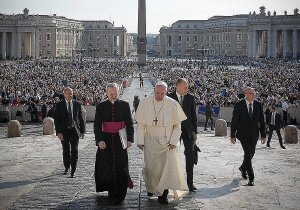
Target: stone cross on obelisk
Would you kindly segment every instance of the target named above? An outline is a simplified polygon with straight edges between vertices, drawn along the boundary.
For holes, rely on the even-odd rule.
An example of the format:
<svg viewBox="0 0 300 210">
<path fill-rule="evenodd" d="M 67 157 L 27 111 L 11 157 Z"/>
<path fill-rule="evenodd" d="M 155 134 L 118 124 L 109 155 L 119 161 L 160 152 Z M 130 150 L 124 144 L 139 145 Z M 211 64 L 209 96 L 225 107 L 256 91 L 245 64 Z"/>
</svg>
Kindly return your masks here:
<svg viewBox="0 0 300 210">
<path fill-rule="evenodd" d="M 142 67 L 146 65 L 146 0 L 138 0 L 138 28 L 137 47 L 137 51 L 138 59 L 137 63 L 139 67 Z"/>
</svg>

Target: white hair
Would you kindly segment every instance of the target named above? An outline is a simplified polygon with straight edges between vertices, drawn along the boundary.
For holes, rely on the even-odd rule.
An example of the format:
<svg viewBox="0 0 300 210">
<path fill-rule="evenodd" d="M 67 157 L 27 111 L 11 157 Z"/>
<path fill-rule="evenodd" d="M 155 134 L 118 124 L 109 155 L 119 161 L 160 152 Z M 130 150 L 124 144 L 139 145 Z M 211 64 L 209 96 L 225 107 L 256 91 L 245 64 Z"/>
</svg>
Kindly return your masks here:
<svg viewBox="0 0 300 210">
<path fill-rule="evenodd" d="M 106 90 L 107 92 L 108 88 L 116 88 L 118 92 L 118 84 L 116 83 L 108 83 L 106 86 Z"/>
</svg>

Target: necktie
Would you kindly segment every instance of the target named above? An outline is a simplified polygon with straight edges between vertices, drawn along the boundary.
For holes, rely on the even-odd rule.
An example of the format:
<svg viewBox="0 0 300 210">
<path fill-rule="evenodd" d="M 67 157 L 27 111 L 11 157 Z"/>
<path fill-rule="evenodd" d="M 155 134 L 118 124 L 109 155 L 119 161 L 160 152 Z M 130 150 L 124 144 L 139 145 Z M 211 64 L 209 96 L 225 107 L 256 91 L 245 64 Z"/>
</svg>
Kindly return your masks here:
<svg viewBox="0 0 300 210">
<path fill-rule="evenodd" d="M 184 96 L 181 95 L 180 98 L 180 103 L 182 107 L 183 105 L 183 100 Z"/>
<path fill-rule="evenodd" d="M 252 103 L 250 103 L 249 106 L 249 115 L 252 120 L 252 114 L 253 112 L 252 107 Z"/>
<path fill-rule="evenodd" d="M 72 115 L 71 106 L 71 102 L 68 102 L 68 124 L 71 128 L 72 126 L 72 121 L 73 123 Z"/>
</svg>

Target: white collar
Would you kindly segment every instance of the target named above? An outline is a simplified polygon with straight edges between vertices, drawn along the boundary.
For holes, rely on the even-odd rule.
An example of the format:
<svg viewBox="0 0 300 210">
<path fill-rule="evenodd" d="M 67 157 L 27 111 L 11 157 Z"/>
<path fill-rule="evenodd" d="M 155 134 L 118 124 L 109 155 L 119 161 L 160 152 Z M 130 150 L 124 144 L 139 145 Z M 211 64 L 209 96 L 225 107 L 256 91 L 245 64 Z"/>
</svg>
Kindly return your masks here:
<svg viewBox="0 0 300 210">
<path fill-rule="evenodd" d="M 72 104 L 73 103 L 73 99 L 71 99 L 70 103 Z M 68 104 L 69 103 L 65 98 L 66 104 Z"/>
<path fill-rule="evenodd" d="M 184 95 L 180 95 L 176 90 L 176 94 L 178 98 L 179 101 L 180 99 L 180 97 L 183 96 L 184 98 Z"/>
</svg>

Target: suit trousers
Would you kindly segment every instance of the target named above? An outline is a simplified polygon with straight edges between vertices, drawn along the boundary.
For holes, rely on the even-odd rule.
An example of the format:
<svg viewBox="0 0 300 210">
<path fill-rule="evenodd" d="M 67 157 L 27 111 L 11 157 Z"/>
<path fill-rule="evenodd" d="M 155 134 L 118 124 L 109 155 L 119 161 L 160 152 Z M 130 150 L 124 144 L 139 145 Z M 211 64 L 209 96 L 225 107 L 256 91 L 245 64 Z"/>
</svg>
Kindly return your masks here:
<svg viewBox="0 0 300 210">
<path fill-rule="evenodd" d="M 76 131 L 75 127 L 74 127 L 70 129 L 68 129 L 63 133 L 63 137 L 64 139 L 65 140 L 61 141 L 63 150 L 63 157 L 64 167 L 67 169 L 69 169 L 71 165 L 71 171 L 73 174 L 76 170 L 78 158 L 78 149 L 79 137 Z"/>
<path fill-rule="evenodd" d="M 269 134 L 267 144 L 270 144 L 274 129 L 276 132 L 279 140 L 280 146 L 283 146 L 282 137 L 280 131 L 280 129 L 273 125 L 269 125 Z"/>
<path fill-rule="evenodd" d="M 193 185 L 193 170 L 195 161 L 194 158 L 195 158 L 194 153 L 194 145 L 196 144 L 196 140 L 190 137 L 186 131 L 184 130 L 183 129 L 181 136 L 181 138 L 183 141 L 185 149 L 184 151 L 186 162 L 186 168 L 187 180 L 187 184 L 189 187 Z"/>
<path fill-rule="evenodd" d="M 252 165 L 252 158 L 254 157 L 256 145 L 258 140 L 257 138 L 253 138 L 249 137 L 250 138 L 242 139 L 241 138 L 241 143 L 244 153 L 244 158 L 243 162 L 241 166 L 242 171 L 246 171 L 247 172 L 249 177 L 249 181 L 253 181 L 254 179 L 254 173 Z"/>
</svg>

